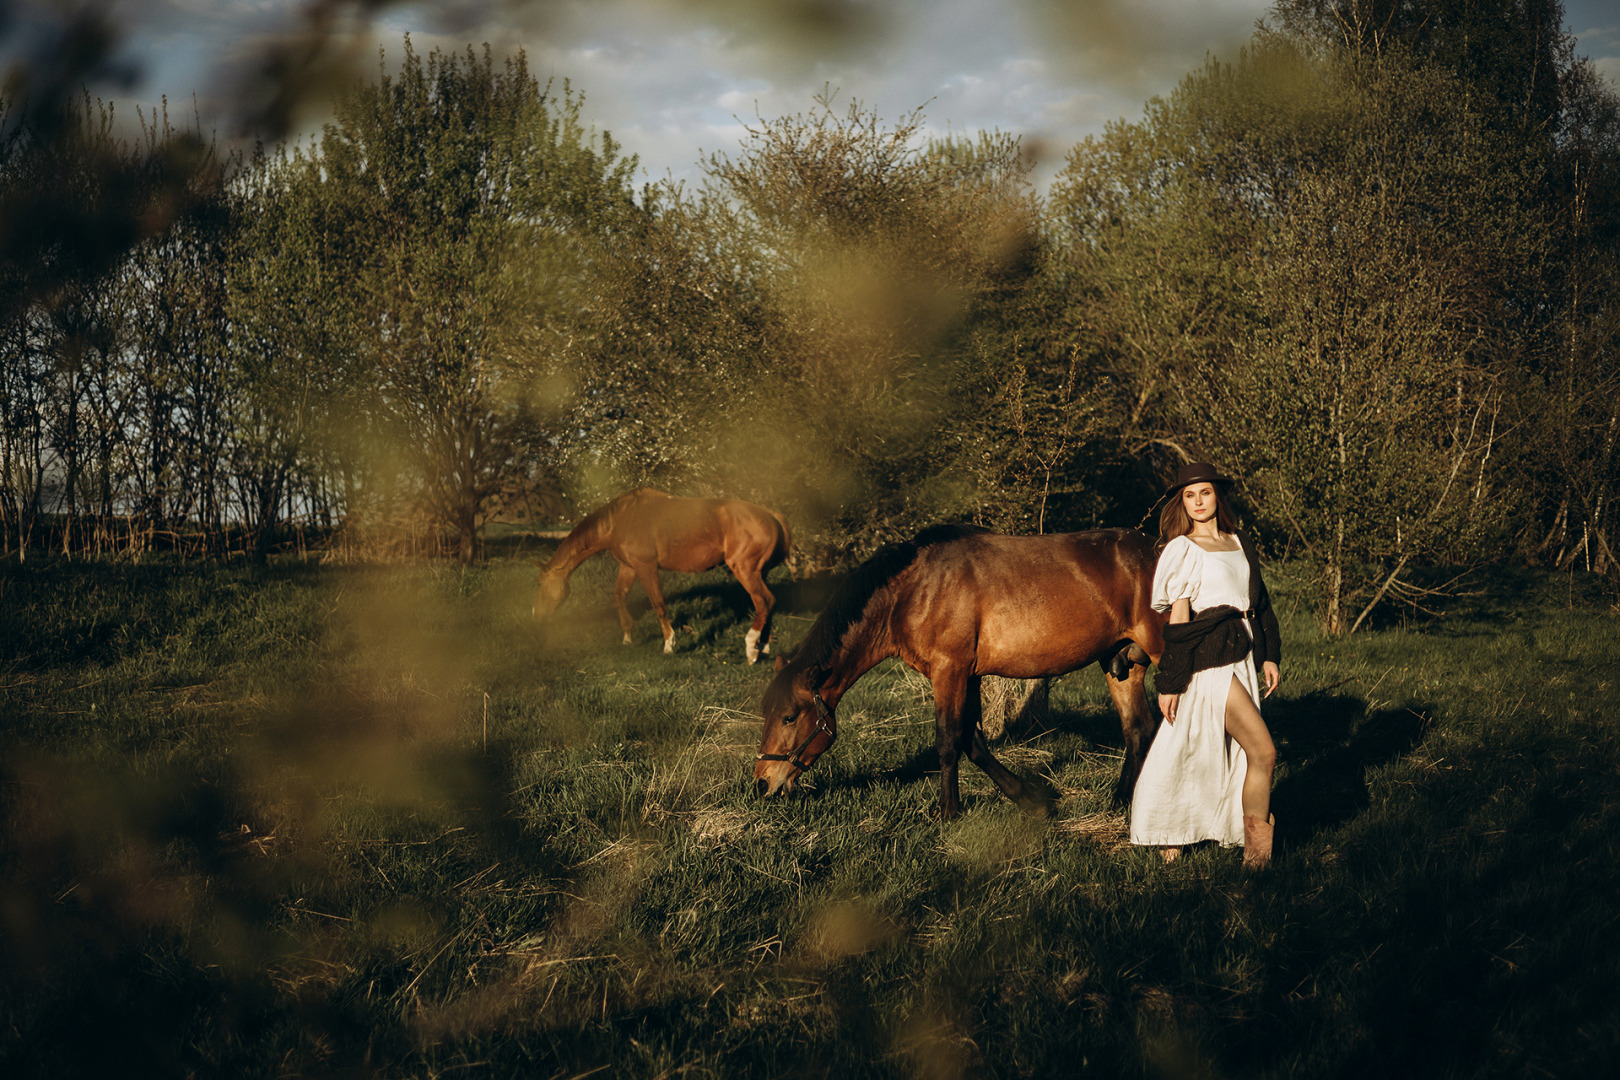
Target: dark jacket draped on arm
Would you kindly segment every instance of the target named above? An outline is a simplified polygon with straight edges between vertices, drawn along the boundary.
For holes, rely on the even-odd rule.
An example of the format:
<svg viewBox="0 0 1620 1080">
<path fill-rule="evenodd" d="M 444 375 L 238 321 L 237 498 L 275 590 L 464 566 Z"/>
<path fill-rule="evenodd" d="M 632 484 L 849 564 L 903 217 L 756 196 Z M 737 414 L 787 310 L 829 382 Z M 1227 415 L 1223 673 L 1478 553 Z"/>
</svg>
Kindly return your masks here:
<svg viewBox="0 0 1620 1080">
<path fill-rule="evenodd" d="M 1160 658 L 1155 682 L 1157 693 L 1178 694 L 1184 692 L 1196 672 L 1237 663 L 1250 653 L 1257 670 L 1267 661 L 1280 664 L 1280 630 L 1261 574 L 1255 547 L 1246 536 L 1238 533 L 1238 539 L 1249 565 L 1249 609 L 1245 612 L 1229 606 L 1219 606 L 1194 613 L 1190 622 L 1166 625 L 1164 629 L 1165 649 Z M 1252 618 L 1254 637 L 1252 643 L 1242 620 Z"/>
</svg>

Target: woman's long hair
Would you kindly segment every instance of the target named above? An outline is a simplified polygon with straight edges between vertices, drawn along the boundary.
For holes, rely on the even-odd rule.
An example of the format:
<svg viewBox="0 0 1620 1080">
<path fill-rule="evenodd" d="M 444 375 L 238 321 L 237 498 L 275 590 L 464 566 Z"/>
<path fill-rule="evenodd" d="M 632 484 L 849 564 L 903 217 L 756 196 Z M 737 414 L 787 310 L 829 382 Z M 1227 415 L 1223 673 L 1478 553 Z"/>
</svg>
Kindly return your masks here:
<svg viewBox="0 0 1620 1080">
<path fill-rule="evenodd" d="M 1158 550 L 1162 551 L 1169 542 L 1177 537 L 1190 534 L 1194 523 L 1184 508 L 1182 497 L 1184 487 L 1170 494 L 1160 514 Z M 1230 534 L 1236 533 L 1236 517 L 1226 498 L 1227 484 L 1215 483 L 1213 487 L 1216 498 L 1216 524 L 1219 531 Z"/>
</svg>

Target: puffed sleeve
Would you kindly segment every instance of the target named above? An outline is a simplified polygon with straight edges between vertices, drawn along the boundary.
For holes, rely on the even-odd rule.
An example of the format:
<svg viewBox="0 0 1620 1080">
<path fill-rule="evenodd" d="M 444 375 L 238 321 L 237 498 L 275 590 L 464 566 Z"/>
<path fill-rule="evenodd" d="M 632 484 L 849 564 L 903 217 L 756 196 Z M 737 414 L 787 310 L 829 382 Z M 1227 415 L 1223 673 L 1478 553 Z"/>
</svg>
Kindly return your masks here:
<svg viewBox="0 0 1620 1080">
<path fill-rule="evenodd" d="M 1189 538 L 1182 536 L 1171 540 L 1160 554 L 1155 570 L 1152 591 L 1152 605 L 1156 611 L 1168 611 L 1179 599 L 1190 599 L 1195 607 L 1201 577 L 1200 566 L 1202 553 Z"/>
</svg>

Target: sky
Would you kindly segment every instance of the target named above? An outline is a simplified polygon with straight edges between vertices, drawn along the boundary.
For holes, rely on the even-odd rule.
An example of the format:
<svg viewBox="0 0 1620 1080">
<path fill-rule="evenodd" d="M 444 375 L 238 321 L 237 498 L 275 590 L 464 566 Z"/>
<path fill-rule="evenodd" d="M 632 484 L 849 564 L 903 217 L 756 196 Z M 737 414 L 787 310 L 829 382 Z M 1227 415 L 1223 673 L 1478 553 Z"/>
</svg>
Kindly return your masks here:
<svg viewBox="0 0 1620 1080">
<path fill-rule="evenodd" d="M 1138 120 L 1149 97 L 1167 92 L 1207 55 L 1233 56 L 1271 5 L 1269 0 L 842 0 L 852 28 L 832 49 L 815 47 L 817 23 L 760 17 L 760 10 L 805 13 L 816 0 L 450 0 L 386 6 L 365 28 L 346 26 L 343 35 L 361 66 L 373 71 L 378 44 L 396 61 L 408 31 L 418 52 L 488 41 L 499 55 L 524 48 L 532 72 L 584 92 L 586 119 L 639 157 L 644 180 L 698 181 L 703 154 L 736 152 L 750 123 L 812 109 L 816 93 L 831 88 L 841 109 L 856 100 L 890 124 L 921 108 L 925 134 L 1003 131 L 1021 136 L 1038 161 L 1038 179 L 1050 179 L 1070 146 L 1116 119 Z M 171 112 L 199 109 L 206 129 L 220 122 L 222 96 L 264 43 L 298 26 L 306 0 L 106 0 L 125 29 L 117 78 L 92 92 L 119 100 L 123 110 L 168 96 Z M 1620 1 L 1566 0 L 1566 24 L 1611 85 L 1620 88 Z M 0 0 L 0 15 L 13 14 L 0 28 L 0 66 L 25 38 L 32 19 L 85 0 Z M 298 127 L 318 130 L 320 115 L 304 114 Z"/>
</svg>

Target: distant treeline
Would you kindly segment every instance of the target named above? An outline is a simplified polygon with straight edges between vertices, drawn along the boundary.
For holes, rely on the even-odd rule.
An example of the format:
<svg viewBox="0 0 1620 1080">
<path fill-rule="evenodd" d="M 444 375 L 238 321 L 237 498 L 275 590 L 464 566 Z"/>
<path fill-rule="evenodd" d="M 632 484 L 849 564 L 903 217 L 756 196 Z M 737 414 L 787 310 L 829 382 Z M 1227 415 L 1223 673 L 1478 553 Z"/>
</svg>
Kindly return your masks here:
<svg viewBox="0 0 1620 1080">
<path fill-rule="evenodd" d="M 1272 552 L 1314 569 L 1323 628 L 1346 632 L 1381 602 L 1423 603 L 1415 568 L 1507 558 L 1611 574 L 1620 368 L 1620 103 L 1564 34 L 1557 3 L 1339 4 L 1283 0 L 1234 63 L 1210 61 L 1130 122 L 1074 147 L 1047 195 L 1033 191 L 1026 147 L 1002 133 L 924 142 L 920 112 L 889 123 L 829 91 L 804 115 L 757 123 L 734 153 L 709 156 L 702 186 L 634 185 L 635 160 L 581 122 L 581 98 L 486 50 L 383 58 L 376 79 L 347 86 L 320 138 L 231 156 L 160 114 L 127 139 L 101 104 L 0 102 L 0 515 L 4 551 L 267 550 L 301 536 L 358 557 L 441 551 L 472 560 L 484 521 L 539 500 L 548 524 L 634 483 L 751 498 L 787 512 L 814 561 L 836 562 L 938 520 L 963 518 L 1019 532 L 1139 522 L 1177 462 L 1209 458 L 1239 477 L 1245 522 Z"/>
</svg>

